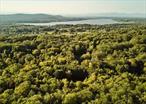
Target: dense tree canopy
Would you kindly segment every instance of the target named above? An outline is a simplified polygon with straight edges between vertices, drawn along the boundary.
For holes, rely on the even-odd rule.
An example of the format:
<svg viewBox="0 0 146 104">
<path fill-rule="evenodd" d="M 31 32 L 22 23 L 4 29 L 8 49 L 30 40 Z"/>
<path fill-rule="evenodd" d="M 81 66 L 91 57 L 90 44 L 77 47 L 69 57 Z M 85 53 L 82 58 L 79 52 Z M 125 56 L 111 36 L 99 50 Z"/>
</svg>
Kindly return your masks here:
<svg viewBox="0 0 146 104">
<path fill-rule="evenodd" d="M 58 25 L 50 27 L 42 26 L 16 26 L 11 25 L 1 26 L 0 33 L 1 34 L 0 39 L 0 104 L 70 104 L 87 104 L 85 103 L 94 104 L 146 104 L 146 26 L 139 24 L 115 24 L 113 25 L 103 25 L 99 26 L 95 25 Z"/>
</svg>

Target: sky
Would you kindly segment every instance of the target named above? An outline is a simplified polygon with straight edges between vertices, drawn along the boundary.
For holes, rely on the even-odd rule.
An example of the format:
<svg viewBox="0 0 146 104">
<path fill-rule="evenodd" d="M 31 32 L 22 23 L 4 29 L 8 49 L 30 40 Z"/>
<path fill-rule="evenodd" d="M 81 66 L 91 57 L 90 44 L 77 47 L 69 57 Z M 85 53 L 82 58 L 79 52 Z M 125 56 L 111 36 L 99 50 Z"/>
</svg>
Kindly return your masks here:
<svg viewBox="0 0 146 104">
<path fill-rule="evenodd" d="M 81 15 L 90 14 L 109 13 L 139 13 L 146 14 L 146 0 L 0 0 L 0 14 L 23 13 L 41 13 L 52 14 L 59 15 L 57 14 L 68 15 Z"/>
</svg>

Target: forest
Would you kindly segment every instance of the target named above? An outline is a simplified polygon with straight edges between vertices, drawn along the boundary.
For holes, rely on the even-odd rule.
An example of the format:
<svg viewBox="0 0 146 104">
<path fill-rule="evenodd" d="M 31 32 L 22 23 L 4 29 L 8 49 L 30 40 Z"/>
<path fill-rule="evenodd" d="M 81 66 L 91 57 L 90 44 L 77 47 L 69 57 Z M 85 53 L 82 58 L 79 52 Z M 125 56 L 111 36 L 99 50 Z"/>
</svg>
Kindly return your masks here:
<svg viewBox="0 0 146 104">
<path fill-rule="evenodd" d="M 44 26 L 16 25 L 0 25 L 0 104 L 146 104 L 146 24 L 134 24 L 120 24 L 98 25 L 89 25 L 85 24 L 81 25 L 66 25 Z"/>
</svg>

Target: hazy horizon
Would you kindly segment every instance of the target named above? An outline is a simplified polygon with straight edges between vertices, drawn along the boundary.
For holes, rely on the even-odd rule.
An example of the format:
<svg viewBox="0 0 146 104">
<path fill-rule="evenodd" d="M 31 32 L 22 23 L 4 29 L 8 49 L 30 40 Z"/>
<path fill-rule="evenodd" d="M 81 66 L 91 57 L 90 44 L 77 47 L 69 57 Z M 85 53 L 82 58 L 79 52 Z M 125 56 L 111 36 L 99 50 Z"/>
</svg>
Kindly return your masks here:
<svg viewBox="0 0 146 104">
<path fill-rule="evenodd" d="M 27 13 L 31 14 L 38 13 L 50 14 L 57 15 L 86 15 L 107 14 L 114 13 L 121 14 L 119 13 L 132 14 L 140 14 L 144 16 L 145 16 L 146 12 L 146 0 L 34 0 L 27 0 L 23 1 L 17 0 L 1 0 L 0 3 L 0 14 L 8 14 L 23 13 Z"/>
</svg>

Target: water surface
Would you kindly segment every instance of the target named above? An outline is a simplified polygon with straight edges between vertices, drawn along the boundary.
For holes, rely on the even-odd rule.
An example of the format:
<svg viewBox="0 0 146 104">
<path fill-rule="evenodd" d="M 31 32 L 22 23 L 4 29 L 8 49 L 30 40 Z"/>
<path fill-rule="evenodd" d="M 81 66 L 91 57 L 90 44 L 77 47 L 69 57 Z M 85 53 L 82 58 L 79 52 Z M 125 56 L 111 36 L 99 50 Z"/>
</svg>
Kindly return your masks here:
<svg viewBox="0 0 146 104">
<path fill-rule="evenodd" d="M 98 25 L 110 24 L 114 24 L 121 23 L 123 22 L 118 22 L 114 20 L 110 19 L 89 19 L 87 20 L 73 21 L 60 22 L 56 22 L 44 23 L 23 23 L 21 24 L 28 25 L 32 25 L 45 26 L 49 26 L 61 24 L 74 24 L 72 25 L 81 24 L 85 24 Z"/>
</svg>

